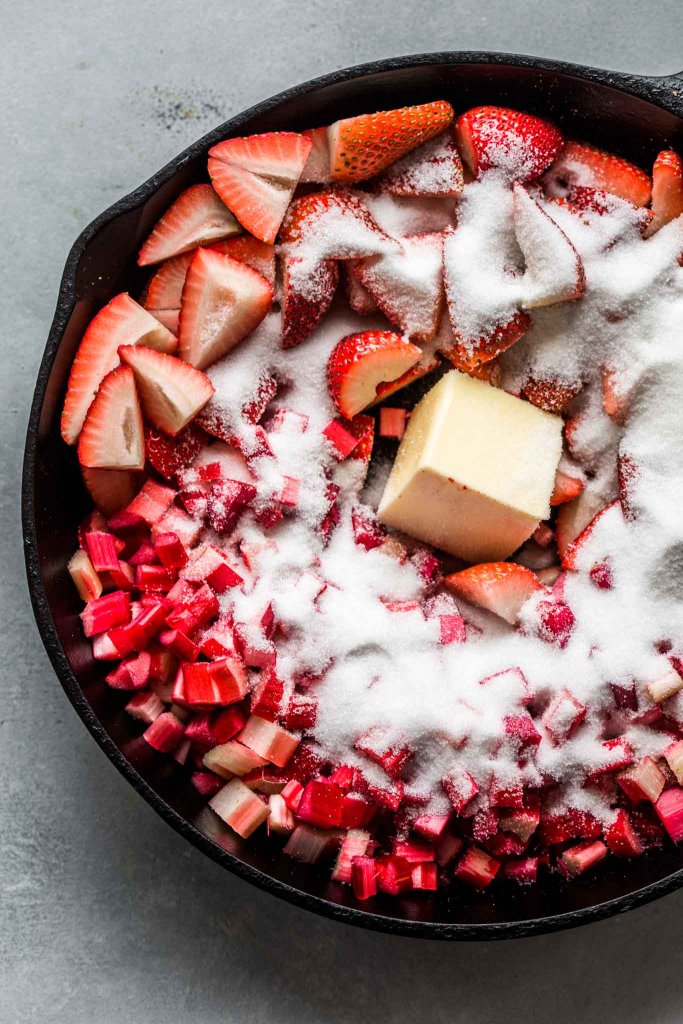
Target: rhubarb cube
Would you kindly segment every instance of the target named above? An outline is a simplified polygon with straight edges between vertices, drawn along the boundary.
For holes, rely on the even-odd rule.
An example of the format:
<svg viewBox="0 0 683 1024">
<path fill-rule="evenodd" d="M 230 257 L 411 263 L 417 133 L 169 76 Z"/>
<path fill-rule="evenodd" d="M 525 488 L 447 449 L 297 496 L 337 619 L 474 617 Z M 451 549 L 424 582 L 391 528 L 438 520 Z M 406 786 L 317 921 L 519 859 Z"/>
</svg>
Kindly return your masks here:
<svg viewBox="0 0 683 1024">
<path fill-rule="evenodd" d="M 554 744 L 561 745 L 571 736 L 585 718 L 587 710 L 585 706 L 576 699 L 567 689 L 563 689 L 555 696 L 542 716 L 542 725 Z"/>
<path fill-rule="evenodd" d="M 84 602 L 88 602 L 97 598 L 101 595 L 103 587 L 102 583 L 86 551 L 79 548 L 71 558 L 67 567 L 79 595 Z"/>
<path fill-rule="evenodd" d="M 454 877 L 479 890 L 486 888 L 494 879 L 500 868 L 501 862 L 477 847 L 471 846 L 463 855 L 456 867 Z"/>
<path fill-rule="evenodd" d="M 279 767 L 283 767 L 288 763 L 300 741 L 299 737 L 293 735 L 273 722 L 252 714 L 239 737 L 239 741 L 261 756 Z"/>
<path fill-rule="evenodd" d="M 351 880 L 354 896 L 359 900 L 365 900 L 377 894 L 376 871 L 376 864 L 373 858 L 368 856 L 354 857 L 351 866 Z"/>
<path fill-rule="evenodd" d="M 647 756 L 637 764 L 621 772 L 617 777 L 617 782 L 632 802 L 637 803 L 644 801 L 656 802 L 663 791 L 666 781 L 664 774 L 653 759 Z"/>
<path fill-rule="evenodd" d="M 560 862 L 568 874 L 573 877 L 582 874 L 604 858 L 608 852 L 608 846 L 603 842 L 598 840 L 581 843 L 564 851 L 561 856 Z"/>
<path fill-rule="evenodd" d="M 683 841 L 683 788 L 677 787 L 663 792 L 655 804 L 655 810 L 671 839 L 676 843 Z"/>
<path fill-rule="evenodd" d="M 300 819 L 308 824 L 322 828 L 335 828 L 341 826 L 344 794 L 342 790 L 337 786 L 321 779 L 314 779 L 306 784 L 296 814 Z"/>
<path fill-rule="evenodd" d="M 268 817 L 268 806 L 238 779 L 233 779 L 225 786 L 209 801 L 209 805 L 216 814 L 241 837 L 247 839 Z"/>
</svg>

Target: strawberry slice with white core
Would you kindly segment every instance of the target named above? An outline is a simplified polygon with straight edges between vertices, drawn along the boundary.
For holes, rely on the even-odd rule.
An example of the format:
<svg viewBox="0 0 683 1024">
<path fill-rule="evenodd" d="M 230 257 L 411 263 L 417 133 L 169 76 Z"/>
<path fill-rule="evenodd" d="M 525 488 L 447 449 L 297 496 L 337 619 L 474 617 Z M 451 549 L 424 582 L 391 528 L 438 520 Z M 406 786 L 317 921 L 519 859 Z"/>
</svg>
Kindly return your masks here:
<svg viewBox="0 0 683 1024">
<path fill-rule="evenodd" d="M 179 196 L 158 222 L 140 251 L 138 262 L 141 266 L 156 263 L 185 252 L 207 243 L 242 232 L 241 226 L 210 185 L 200 184 L 190 187 Z"/>
<path fill-rule="evenodd" d="M 89 410 L 79 438 L 78 455 L 81 465 L 91 468 L 140 470 L 144 465 L 144 438 L 142 418 L 133 372 L 127 367 L 118 367 L 106 376 Z"/>
<path fill-rule="evenodd" d="M 137 473 L 123 470 L 109 470 L 90 468 L 81 465 L 81 471 L 84 483 L 93 501 L 97 507 L 105 516 L 110 517 L 130 503 L 136 495 L 142 483 L 142 479 Z"/>
<path fill-rule="evenodd" d="M 301 134 L 312 142 L 312 146 L 300 178 L 300 183 L 311 183 L 322 184 L 330 181 L 330 158 L 327 134 L 327 127 L 304 130 Z"/>
<path fill-rule="evenodd" d="M 601 189 L 628 201 L 638 207 L 646 206 L 651 196 L 651 181 L 649 176 L 635 165 L 615 155 L 586 144 L 573 142 L 568 142 L 544 178 L 544 187 L 549 196 L 564 197 L 576 186 L 584 186 L 594 189 Z"/>
<path fill-rule="evenodd" d="M 271 244 L 263 242 L 248 235 L 243 235 L 215 243 L 207 247 L 211 250 L 228 256 L 246 264 L 264 276 L 271 285 L 275 284 L 276 273 L 275 258 L 275 247 Z"/>
<path fill-rule="evenodd" d="M 358 268 L 358 276 L 363 286 L 371 293 L 380 309 L 390 321 L 404 333 L 418 340 L 432 340 L 437 331 L 443 298 L 442 246 L 443 238 L 441 233 L 428 233 L 402 239 L 400 251 L 365 260 Z"/>
<path fill-rule="evenodd" d="M 444 585 L 458 597 L 476 606 L 492 612 L 513 625 L 517 623 L 522 608 L 529 598 L 546 590 L 534 572 L 523 566 L 508 562 L 497 562 L 477 565 L 465 570 L 444 577 Z"/>
<path fill-rule="evenodd" d="M 252 268 L 237 260 L 206 249 L 199 249 L 193 257 L 183 289 L 179 335 L 179 356 L 199 369 L 204 369 L 222 357 L 256 328 L 271 307 L 273 298 L 273 288 L 265 278 Z"/>
<path fill-rule="evenodd" d="M 339 411 L 345 418 L 350 418 L 372 403 L 376 396 L 378 386 L 383 382 L 395 380 L 417 363 L 423 355 L 421 349 L 407 341 L 399 334 L 387 331 L 368 331 L 344 337 L 336 346 L 329 357 L 327 372 L 328 387 L 332 400 Z"/>
<path fill-rule="evenodd" d="M 143 303 L 145 309 L 176 336 L 178 332 L 179 316 L 183 287 L 193 255 L 192 251 L 172 258 L 162 264 L 150 280 L 145 291 Z"/>
<path fill-rule="evenodd" d="M 116 296 L 93 318 L 85 332 L 71 368 L 61 420 L 61 431 L 63 439 L 69 444 L 75 444 L 90 406 L 104 377 L 119 365 L 118 348 L 122 345 L 143 345 L 172 354 L 177 348 L 177 340 L 171 332 L 125 292 Z"/>
<path fill-rule="evenodd" d="M 399 196 L 434 198 L 458 195 L 462 190 L 464 181 L 462 163 L 452 132 L 446 132 L 431 140 L 398 161 L 389 168 L 378 182 L 379 192 Z"/>
<path fill-rule="evenodd" d="M 338 264 L 333 260 L 312 261 L 300 256 L 287 256 L 283 261 L 282 296 L 282 344 L 284 348 L 291 348 L 301 343 L 315 328 L 328 310 L 334 298 L 339 278 Z"/>
<path fill-rule="evenodd" d="M 666 150 L 659 153 L 653 165 L 652 182 L 652 198 L 651 205 L 653 217 L 646 231 L 646 235 L 652 235 L 666 224 L 683 214 L 683 160 L 674 150 Z"/>
<path fill-rule="evenodd" d="M 531 181 L 538 177 L 548 168 L 562 148 L 564 138 L 556 127 L 544 119 L 508 108 L 493 106 L 482 106 L 469 110 L 460 116 L 456 123 L 456 135 L 461 153 L 468 168 L 476 176 L 495 168 L 522 182 Z"/>
<path fill-rule="evenodd" d="M 382 230 L 358 197 L 352 193 L 324 190 L 296 199 L 291 205 L 282 226 L 280 241 L 292 253 L 309 249 L 311 258 L 319 260 L 330 258 L 344 260 L 381 254 L 388 251 L 398 251 L 399 244 Z"/>
<path fill-rule="evenodd" d="M 515 234 L 525 260 L 526 270 L 520 284 L 522 307 L 526 309 L 550 305 L 560 302 L 577 299 L 583 294 L 585 287 L 585 275 L 582 262 L 575 248 L 562 230 L 545 212 L 540 205 L 521 184 L 515 183 L 513 187 L 514 198 L 513 211 Z"/>
<path fill-rule="evenodd" d="M 454 115 L 453 107 L 444 100 L 352 117 L 335 122 L 328 130 L 331 176 L 332 180 L 350 183 L 362 181 L 381 173 L 397 160 L 435 136 L 441 134 L 452 122 Z"/>
<path fill-rule="evenodd" d="M 215 391 L 213 384 L 205 374 L 178 358 L 139 347 L 124 346 L 119 351 L 120 359 L 133 370 L 145 418 L 154 426 L 173 436 L 179 433 L 207 403 Z"/>
<path fill-rule="evenodd" d="M 291 132 L 274 132 L 226 140 L 209 150 L 208 170 L 215 190 L 226 205 L 234 214 L 247 231 L 263 242 L 273 243 L 287 208 L 312 148 L 311 139 Z"/>
</svg>

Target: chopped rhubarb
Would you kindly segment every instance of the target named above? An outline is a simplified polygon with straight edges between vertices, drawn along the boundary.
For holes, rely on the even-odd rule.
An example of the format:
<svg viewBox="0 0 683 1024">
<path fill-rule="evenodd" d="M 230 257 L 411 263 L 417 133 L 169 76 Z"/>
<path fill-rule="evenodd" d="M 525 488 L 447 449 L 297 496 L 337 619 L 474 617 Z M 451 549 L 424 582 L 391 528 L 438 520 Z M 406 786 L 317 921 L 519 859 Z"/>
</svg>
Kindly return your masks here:
<svg viewBox="0 0 683 1024">
<path fill-rule="evenodd" d="M 322 779 L 313 779 L 305 787 L 296 813 L 298 818 L 308 824 L 322 828 L 335 828 L 341 826 L 344 794 L 339 787 Z"/>
<path fill-rule="evenodd" d="M 209 800 L 209 805 L 216 814 L 229 826 L 243 838 L 248 838 L 268 817 L 268 806 L 238 779 L 233 779 Z"/>
<path fill-rule="evenodd" d="M 172 712 L 165 712 L 155 718 L 143 735 L 146 742 L 157 751 L 166 753 L 172 751 L 180 742 L 184 735 L 184 726 Z"/>
<path fill-rule="evenodd" d="M 99 597 L 103 588 L 102 583 L 86 551 L 78 549 L 68 563 L 68 570 L 80 597 L 86 603 Z"/>
<path fill-rule="evenodd" d="M 655 803 L 661 794 L 666 782 L 665 776 L 654 760 L 647 756 L 635 765 L 619 773 L 617 780 L 619 785 L 633 803 L 648 801 Z"/>
<path fill-rule="evenodd" d="M 300 741 L 298 737 L 293 735 L 273 722 L 252 714 L 239 736 L 239 741 L 265 759 L 280 767 L 284 767 L 289 761 Z"/>
<path fill-rule="evenodd" d="M 493 881 L 501 866 L 501 862 L 477 847 L 471 846 L 463 855 L 456 866 L 454 877 L 477 889 L 484 889 Z"/>
<path fill-rule="evenodd" d="M 370 842 L 370 833 L 361 830 L 350 829 L 342 839 L 336 863 L 331 876 L 333 880 L 349 884 L 352 876 L 352 863 L 355 858 L 365 856 Z"/>
<path fill-rule="evenodd" d="M 372 897 L 377 894 L 376 865 L 375 861 L 372 857 L 366 856 L 359 856 L 352 859 L 351 870 L 351 882 L 355 898 L 361 900 L 365 900 Z"/>
<path fill-rule="evenodd" d="M 572 877 L 583 873 L 602 860 L 608 854 L 608 848 L 604 842 L 598 840 L 579 844 L 564 851 L 561 856 L 560 861 L 567 873 Z"/>
<path fill-rule="evenodd" d="M 655 804 L 655 810 L 671 839 L 677 843 L 683 840 L 683 788 L 678 787 L 665 790 Z"/>
</svg>

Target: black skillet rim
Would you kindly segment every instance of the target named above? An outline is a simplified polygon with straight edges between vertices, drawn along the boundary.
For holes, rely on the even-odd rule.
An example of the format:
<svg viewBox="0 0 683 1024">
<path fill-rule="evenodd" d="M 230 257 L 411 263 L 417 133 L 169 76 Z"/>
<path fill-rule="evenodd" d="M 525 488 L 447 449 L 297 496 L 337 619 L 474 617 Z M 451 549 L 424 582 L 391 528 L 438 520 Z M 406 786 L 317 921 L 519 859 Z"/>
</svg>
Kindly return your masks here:
<svg viewBox="0 0 683 1024">
<path fill-rule="evenodd" d="M 288 100 L 313 93 L 318 89 L 375 73 L 429 65 L 466 64 L 501 65 L 553 72 L 611 87 L 653 103 L 683 117 L 683 75 L 650 78 L 528 56 L 491 52 L 456 51 L 407 55 L 353 66 L 301 83 L 243 111 L 192 144 L 149 179 L 104 211 L 83 230 L 68 255 L 59 291 L 56 309 L 38 374 L 27 429 L 22 485 L 22 521 L 26 569 L 33 611 L 45 649 L 67 696 L 91 735 L 118 770 L 157 813 L 194 846 L 239 877 L 265 891 L 312 912 L 370 930 L 433 939 L 467 941 L 517 938 L 576 927 L 634 909 L 683 887 L 683 868 L 634 892 L 594 906 L 525 921 L 473 924 L 419 921 L 388 917 L 332 903 L 274 878 L 244 862 L 209 839 L 176 811 L 143 779 L 105 731 L 86 700 L 58 638 L 43 583 L 38 552 L 34 509 L 35 455 L 41 414 L 49 377 L 65 329 L 74 307 L 76 270 L 91 240 L 107 222 L 141 204 L 187 163 L 245 123 Z"/>
</svg>

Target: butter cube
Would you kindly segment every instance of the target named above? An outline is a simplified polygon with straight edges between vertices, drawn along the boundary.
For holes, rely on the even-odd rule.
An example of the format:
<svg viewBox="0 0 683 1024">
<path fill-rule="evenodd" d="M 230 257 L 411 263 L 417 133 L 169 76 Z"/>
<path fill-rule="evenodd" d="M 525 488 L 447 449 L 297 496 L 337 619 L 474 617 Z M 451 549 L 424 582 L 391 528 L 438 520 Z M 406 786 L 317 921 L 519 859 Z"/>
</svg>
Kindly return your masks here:
<svg viewBox="0 0 683 1024">
<path fill-rule="evenodd" d="M 514 552 L 550 513 L 549 503 L 562 450 L 562 419 L 486 383 L 453 370 L 442 377 L 413 411 L 377 513 L 383 523 L 473 563 L 504 559 Z"/>
</svg>

